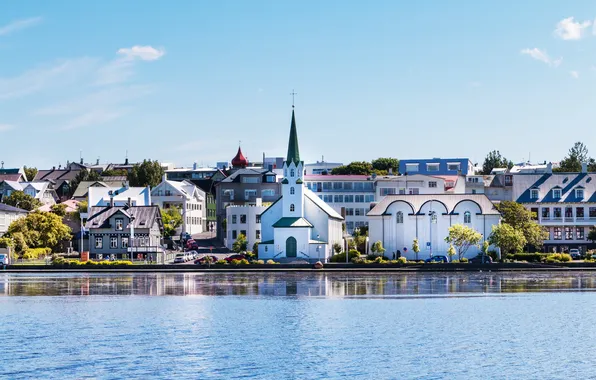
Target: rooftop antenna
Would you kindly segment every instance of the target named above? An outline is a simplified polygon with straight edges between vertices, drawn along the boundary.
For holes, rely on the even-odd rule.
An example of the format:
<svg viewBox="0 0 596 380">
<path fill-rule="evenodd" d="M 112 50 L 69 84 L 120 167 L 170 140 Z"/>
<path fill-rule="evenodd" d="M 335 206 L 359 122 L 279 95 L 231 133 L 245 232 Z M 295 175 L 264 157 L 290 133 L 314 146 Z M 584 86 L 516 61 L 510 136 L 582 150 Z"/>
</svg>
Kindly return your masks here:
<svg viewBox="0 0 596 380">
<path fill-rule="evenodd" d="M 1 167 L 0 168 L 4 169 L 4 161 L 1 161 Z"/>
<path fill-rule="evenodd" d="M 82 155 L 82 148 L 80 151 L 80 164 L 83 165 L 84 163 L 84 161 Z"/>
<path fill-rule="evenodd" d="M 294 106 L 295 100 L 295 95 L 297 95 L 297 94 L 294 89 L 293 89 L 291 93 L 290 94 L 292 97 L 292 108 L 296 107 Z"/>
</svg>

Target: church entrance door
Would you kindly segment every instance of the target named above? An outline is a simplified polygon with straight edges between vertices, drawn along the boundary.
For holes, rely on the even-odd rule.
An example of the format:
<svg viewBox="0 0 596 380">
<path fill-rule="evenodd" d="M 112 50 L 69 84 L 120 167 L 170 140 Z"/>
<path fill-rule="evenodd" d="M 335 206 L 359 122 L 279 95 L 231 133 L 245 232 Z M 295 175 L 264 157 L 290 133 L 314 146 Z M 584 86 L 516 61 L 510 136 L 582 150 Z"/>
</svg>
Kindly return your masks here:
<svg viewBox="0 0 596 380">
<path fill-rule="evenodd" d="M 286 257 L 297 257 L 297 242 L 295 238 L 293 237 L 289 237 L 286 242 Z"/>
</svg>

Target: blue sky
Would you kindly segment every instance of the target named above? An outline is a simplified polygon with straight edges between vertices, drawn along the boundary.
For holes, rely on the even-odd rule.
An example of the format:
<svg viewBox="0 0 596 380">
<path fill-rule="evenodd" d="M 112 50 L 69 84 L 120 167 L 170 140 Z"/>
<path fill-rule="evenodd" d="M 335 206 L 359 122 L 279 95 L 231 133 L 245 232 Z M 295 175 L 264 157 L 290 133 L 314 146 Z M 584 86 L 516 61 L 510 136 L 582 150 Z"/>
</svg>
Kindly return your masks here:
<svg viewBox="0 0 596 380">
<path fill-rule="evenodd" d="M 401 158 L 466 157 L 481 163 L 487 152 L 496 148 L 511 160 L 559 161 L 576 140 L 584 141 L 596 157 L 596 142 L 594 138 L 596 65 L 596 2 L 585 0 L 571 2 L 551 1 L 312 1 L 114 1 L 88 2 L 64 0 L 13 2 L 0 5 L 0 158 L 8 168 L 22 165 L 48 167 L 78 159 L 81 149 L 86 162 L 122 162 L 127 151 L 132 161 L 148 158 L 188 166 L 195 162 L 206 165 L 233 158 L 239 139 L 248 158 L 285 155 L 289 130 L 292 88 L 296 90 L 297 123 L 302 159 L 346 162 L 388 156 Z"/>
</svg>

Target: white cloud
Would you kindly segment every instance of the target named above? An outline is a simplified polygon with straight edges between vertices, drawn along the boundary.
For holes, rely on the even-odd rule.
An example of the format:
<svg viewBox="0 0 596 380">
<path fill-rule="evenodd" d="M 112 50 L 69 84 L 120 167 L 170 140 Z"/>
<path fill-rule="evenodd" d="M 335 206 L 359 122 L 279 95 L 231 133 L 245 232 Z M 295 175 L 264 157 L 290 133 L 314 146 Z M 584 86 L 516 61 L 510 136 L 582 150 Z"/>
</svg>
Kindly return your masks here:
<svg viewBox="0 0 596 380">
<path fill-rule="evenodd" d="M 562 61 L 562 57 L 554 60 L 550 57 L 549 57 L 547 53 L 537 48 L 531 49 L 527 48 L 521 50 L 521 54 L 528 55 L 534 59 L 545 63 L 554 67 L 558 67 Z"/>
<path fill-rule="evenodd" d="M 42 17 L 35 17 L 31 18 L 18 20 L 12 22 L 4 26 L 0 26 L 0 36 L 7 35 L 20 30 L 28 28 L 34 26 L 42 21 Z"/>
<path fill-rule="evenodd" d="M 572 70 L 571 72 L 570 70 L 570 74 L 574 79 L 578 79 L 579 77 L 579 72 L 577 71 Z"/>
<path fill-rule="evenodd" d="M 14 127 L 13 125 L 5 124 L 0 124 L 0 132 L 5 132 L 14 129 Z"/>
<path fill-rule="evenodd" d="M 136 45 L 130 48 L 122 48 L 117 51 L 118 54 L 123 55 L 127 59 L 131 60 L 138 59 L 146 61 L 150 61 L 157 60 L 162 57 L 166 52 L 162 49 L 156 49 L 151 46 L 144 46 Z"/>
<path fill-rule="evenodd" d="M 584 33 L 584 29 L 588 28 L 592 23 L 591 21 L 575 22 L 573 17 L 568 17 L 558 22 L 555 29 L 554 34 L 558 37 L 564 40 L 577 40 L 581 39 Z"/>
</svg>

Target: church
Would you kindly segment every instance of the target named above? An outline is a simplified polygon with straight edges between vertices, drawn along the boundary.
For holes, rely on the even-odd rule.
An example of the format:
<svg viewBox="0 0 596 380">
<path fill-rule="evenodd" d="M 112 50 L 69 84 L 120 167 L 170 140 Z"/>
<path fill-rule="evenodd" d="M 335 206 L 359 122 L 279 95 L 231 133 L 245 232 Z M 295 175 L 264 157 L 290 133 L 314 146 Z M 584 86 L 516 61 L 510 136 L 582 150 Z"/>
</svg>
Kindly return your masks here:
<svg viewBox="0 0 596 380">
<path fill-rule="evenodd" d="M 262 232 L 262 240 L 258 248 L 258 258 L 264 260 L 271 259 L 276 260 L 290 258 L 303 259 L 309 261 L 326 261 L 333 253 L 333 244 L 342 244 L 342 216 L 310 190 L 306 188 L 303 181 L 304 171 L 304 163 L 300 158 L 294 107 L 292 110 L 291 125 L 287 156 L 283 166 L 283 179 L 281 183 L 281 197 L 263 212 L 260 217 Z"/>
</svg>

